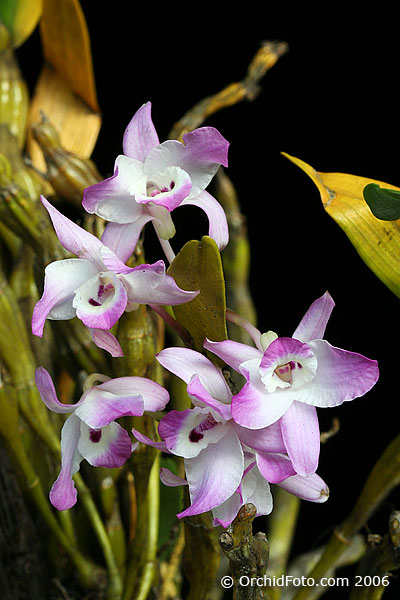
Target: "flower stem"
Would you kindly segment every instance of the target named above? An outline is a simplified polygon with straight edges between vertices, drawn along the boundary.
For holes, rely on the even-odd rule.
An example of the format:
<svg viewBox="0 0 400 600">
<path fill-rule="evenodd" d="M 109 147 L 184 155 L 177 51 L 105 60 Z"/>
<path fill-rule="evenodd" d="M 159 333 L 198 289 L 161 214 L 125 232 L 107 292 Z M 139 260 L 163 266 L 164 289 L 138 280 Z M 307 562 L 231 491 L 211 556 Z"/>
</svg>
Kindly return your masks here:
<svg viewBox="0 0 400 600">
<path fill-rule="evenodd" d="M 193 347 L 193 341 L 191 337 L 189 332 L 173 317 L 163 308 L 159 305 L 155 304 L 149 304 L 150 308 L 156 312 L 165 322 L 167 324 L 174 329 L 181 339 L 185 345 L 185 346 L 189 348 Z"/>
<path fill-rule="evenodd" d="M 165 255 L 169 263 L 171 264 L 175 258 L 175 254 L 169 241 L 164 239 L 159 235 L 157 230 L 156 230 L 159 241 Z"/>
<path fill-rule="evenodd" d="M 226 320 L 241 327 L 247 332 L 255 344 L 258 349 L 263 352 L 264 351 L 260 343 L 261 332 L 253 325 L 246 319 L 242 317 L 230 309 L 228 307 L 226 310 Z"/>
</svg>

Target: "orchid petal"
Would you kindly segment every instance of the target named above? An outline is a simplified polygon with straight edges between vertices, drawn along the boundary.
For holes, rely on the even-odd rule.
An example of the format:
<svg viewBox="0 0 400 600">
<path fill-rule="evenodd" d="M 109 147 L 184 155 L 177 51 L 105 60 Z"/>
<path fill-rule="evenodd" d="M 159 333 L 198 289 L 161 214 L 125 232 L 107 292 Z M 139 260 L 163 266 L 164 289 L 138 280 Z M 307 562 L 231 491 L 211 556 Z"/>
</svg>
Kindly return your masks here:
<svg viewBox="0 0 400 600">
<path fill-rule="evenodd" d="M 76 310 L 77 317 L 89 328 L 109 330 L 118 320 L 125 310 L 127 305 L 127 293 L 124 286 L 118 277 L 110 271 L 99 273 L 81 285 L 75 292 L 75 296 L 73 300 L 73 306 Z"/>
<path fill-rule="evenodd" d="M 151 214 L 143 213 L 133 222 L 124 224 L 109 222 L 105 228 L 101 238 L 102 243 L 109 248 L 124 262 L 126 262 L 132 254 L 135 249 L 142 230 L 146 223 L 150 221 L 154 218 Z"/>
<path fill-rule="evenodd" d="M 35 382 L 42 400 L 48 409 L 56 413 L 63 414 L 73 412 L 79 405 L 79 403 L 73 404 L 66 404 L 62 403 L 58 400 L 54 385 L 51 377 L 47 370 L 43 367 L 38 367 L 35 372 Z"/>
<path fill-rule="evenodd" d="M 195 457 L 210 444 L 214 444 L 222 439 L 230 431 L 230 427 L 222 423 L 218 423 L 209 412 L 207 408 L 206 409 L 197 407 L 180 411 L 172 410 L 160 421 L 158 431 L 160 436 L 165 442 L 167 447 L 173 454 L 187 458 L 191 458 Z"/>
<path fill-rule="evenodd" d="M 162 260 L 152 264 L 144 264 L 134 268 L 131 272 L 120 276 L 123 280 L 127 290 L 129 302 L 141 304 L 153 304 L 170 305 L 181 304 L 190 301 L 198 295 L 199 291 L 186 291 L 179 288 L 172 277 L 165 273 L 165 266 Z"/>
<path fill-rule="evenodd" d="M 185 461 L 185 470 L 190 492 L 191 506 L 176 516 L 181 517 L 202 513 L 212 509 L 224 502 L 237 490 L 242 478 L 244 463 L 243 450 L 234 430 L 230 429 L 223 439 L 216 443 L 210 444 L 196 457 Z"/>
<path fill-rule="evenodd" d="M 214 399 L 218 400 L 225 403 L 230 403 L 232 395 L 225 379 L 221 371 L 207 358 L 203 354 L 187 348 L 176 347 L 164 349 L 155 356 L 160 364 L 187 383 L 189 384 L 193 376 L 197 375 L 202 385 Z"/>
<path fill-rule="evenodd" d="M 241 371 L 241 364 L 246 361 L 257 359 L 260 360 L 263 354 L 258 349 L 239 342 L 228 340 L 217 342 L 206 339 L 203 345 L 206 349 L 212 352 L 223 360 L 226 364 L 230 366 L 236 371 L 240 373 Z"/>
<path fill-rule="evenodd" d="M 302 342 L 307 342 L 311 340 L 320 339 L 324 338 L 325 329 L 335 304 L 332 298 L 327 291 L 323 296 L 314 301 L 302 319 L 295 331 L 292 337 Z"/>
<path fill-rule="evenodd" d="M 295 401 L 281 418 L 280 423 L 281 429 L 287 452 L 292 463 L 296 473 L 303 476 L 308 476 L 315 472 L 318 466 L 320 447 L 320 433 L 317 412 L 314 406 L 309 405 Z"/>
<path fill-rule="evenodd" d="M 123 416 L 142 416 L 144 411 L 144 404 L 141 395 L 129 395 L 119 396 L 102 389 L 100 385 L 92 388 L 83 396 L 84 400 L 74 413 L 92 429 L 99 429 L 106 426 L 116 419 Z"/>
<path fill-rule="evenodd" d="M 147 102 L 140 107 L 136 112 L 125 130 L 123 138 L 123 150 L 124 154 L 139 161 L 143 161 L 153 147 L 159 144 L 159 139 L 155 128 L 151 118 L 151 102 Z"/>
<path fill-rule="evenodd" d="M 75 310 L 72 305 L 75 291 L 82 284 L 97 273 L 97 269 L 93 264 L 86 260 L 80 259 L 67 259 L 53 262 L 48 265 L 45 270 L 44 291 L 42 297 L 35 305 L 32 318 L 32 333 L 40 337 L 43 335 L 43 330 L 46 319 L 57 320 L 72 319 L 75 315 Z"/>
<path fill-rule="evenodd" d="M 266 515 L 272 511 L 273 503 L 273 499 L 268 482 L 264 479 L 253 461 L 245 470 L 241 484 L 233 495 L 221 505 L 212 509 L 214 520 L 213 522 L 214 526 L 221 525 L 226 528 L 233 520 L 236 516 L 241 506 L 246 503 L 253 503 L 257 508 L 257 516 Z"/>
<path fill-rule="evenodd" d="M 163 410 L 169 401 L 169 394 L 167 390 L 158 383 L 146 378 L 137 376 L 129 376 L 111 379 L 95 387 L 100 393 L 107 392 L 119 396 L 139 396 L 142 398 L 144 410 L 151 412 Z"/>
<path fill-rule="evenodd" d="M 243 503 L 242 499 L 238 493 L 234 491 L 234 494 L 224 502 L 218 506 L 212 509 L 213 519 L 213 525 L 216 526 L 220 525 L 226 529 L 234 519 L 239 511 Z"/>
<path fill-rule="evenodd" d="M 229 239 L 229 230 L 225 211 L 219 202 L 210 194 L 205 190 L 195 197 L 186 198 L 181 202 L 181 206 L 188 205 L 196 206 L 203 210 L 206 214 L 209 222 L 209 229 L 208 236 L 214 239 L 220 251 L 221 251 L 227 246 Z"/>
<path fill-rule="evenodd" d="M 294 475 L 277 484 L 288 492 L 302 499 L 314 502 L 321 503 L 325 502 L 329 496 L 329 489 L 325 482 L 315 473 L 307 477 L 305 477 L 298 475 Z"/>
<path fill-rule="evenodd" d="M 116 468 L 122 466 L 131 455 L 131 440 L 128 432 L 117 423 L 113 422 L 100 429 L 93 429 L 89 427 L 83 422 L 81 422 L 80 429 L 80 436 L 78 444 L 78 449 L 81 454 L 92 466 L 99 467 Z"/>
<path fill-rule="evenodd" d="M 80 463 L 83 458 L 78 449 L 78 443 L 80 436 L 80 420 L 73 414 L 68 417 L 63 426 L 61 433 L 61 469 L 58 477 L 53 485 L 49 495 L 50 500 L 53 506 L 59 510 L 66 510 L 72 507 L 76 503 L 77 497 L 77 492 L 72 477 L 79 469 Z"/>
<path fill-rule="evenodd" d="M 271 483 L 278 483 L 291 476 L 297 474 L 290 460 L 285 456 L 280 454 L 266 453 L 257 453 L 256 458 L 257 466 L 261 474 L 265 480 Z"/>
<path fill-rule="evenodd" d="M 144 167 L 146 174 L 151 174 L 164 171 L 167 166 L 178 166 L 188 173 L 193 184 L 190 196 L 195 197 L 207 187 L 221 164 L 227 167 L 227 155 L 229 144 L 215 128 L 209 127 L 203 127 L 187 133 L 183 137 L 184 144 L 175 140 L 169 140 L 152 149 L 145 160 Z"/>
<path fill-rule="evenodd" d="M 199 377 L 196 375 L 194 375 L 187 387 L 187 393 L 196 400 L 205 405 L 213 409 L 226 421 L 230 420 L 232 417 L 230 404 L 226 404 L 217 400 L 213 398 L 201 383 Z M 194 400 L 194 404 L 199 405 L 195 402 Z"/>
<path fill-rule="evenodd" d="M 273 393 L 267 394 L 261 380 L 255 384 L 247 382 L 239 393 L 233 396 L 232 401 L 232 415 L 235 422 L 242 426 L 251 429 L 262 429 L 276 422 L 288 409 L 294 400 L 294 398 L 290 392 L 281 393 L 282 389 Z"/>
<path fill-rule="evenodd" d="M 133 429 L 132 428 L 132 433 L 137 440 L 141 443 L 151 446 L 161 451 L 170 454 L 172 453 L 168 450 L 164 441 L 158 442 L 152 440 L 137 430 Z"/>
<path fill-rule="evenodd" d="M 333 407 L 363 395 L 372 388 L 378 379 L 379 373 L 377 361 L 369 359 L 359 354 L 343 350 L 332 346 L 324 340 L 315 340 L 308 343 L 318 359 L 318 367 L 315 378 L 309 383 L 296 390 L 296 401 L 319 407 Z"/>
<path fill-rule="evenodd" d="M 257 451 L 263 452 L 286 453 L 286 448 L 283 439 L 279 422 L 276 422 L 267 427 L 259 429 L 250 429 L 240 426 L 235 421 L 234 427 L 241 442 L 250 448 Z"/>
<path fill-rule="evenodd" d="M 134 268 L 127 266 L 114 252 L 114 251 L 105 245 L 101 249 L 101 257 L 104 264 L 108 270 L 112 271 L 117 274 L 125 273 L 130 273 Z M 119 227 L 124 227 L 123 225 Z"/>
<path fill-rule="evenodd" d="M 255 467 L 249 471 L 243 479 L 242 486 L 243 500 L 247 503 L 253 503 L 257 509 L 257 516 L 266 515 L 270 514 L 273 508 L 273 500 L 269 484 L 262 476 L 257 467 Z"/>
<path fill-rule="evenodd" d="M 102 245 L 101 241 L 93 235 L 76 224 L 63 215 L 42 196 L 40 196 L 42 203 L 48 212 L 54 227 L 55 231 L 60 242 L 65 249 L 74 254 L 79 258 L 87 260 L 96 264 L 101 267 L 100 253 L 100 249 Z"/>
<path fill-rule="evenodd" d="M 135 194 L 146 194 L 146 177 L 143 171 L 143 163 L 123 155 L 119 155 L 116 160 L 114 174 L 110 177 L 85 189 L 83 193 L 83 199 L 82 203 L 83 207 L 88 213 L 97 215 L 106 220 L 123 224 L 135 221 L 142 215 L 143 209 L 134 198 Z"/>
<path fill-rule="evenodd" d="M 93 341 L 98 348 L 105 350 L 110 353 L 112 357 L 121 357 L 125 355 L 117 339 L 110 331 L 99 329 L 93 329 L 89 328 L 90 333 Z"/>
<path fill-rule="evenodd" d="M 187 481 L 171 472 L 168 468 L 162 467 L 160 470 L 160 479 L 163 484 L 170 487 L 177 487 L 183 485 L 188 485 Z"/>
</svg>

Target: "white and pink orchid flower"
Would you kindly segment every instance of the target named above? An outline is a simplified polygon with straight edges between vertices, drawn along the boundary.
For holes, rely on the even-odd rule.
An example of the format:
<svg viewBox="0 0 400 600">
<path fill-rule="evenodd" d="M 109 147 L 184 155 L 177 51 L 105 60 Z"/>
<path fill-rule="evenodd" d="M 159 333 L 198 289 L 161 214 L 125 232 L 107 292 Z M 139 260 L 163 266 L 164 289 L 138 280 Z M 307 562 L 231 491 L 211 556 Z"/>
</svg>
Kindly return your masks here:
<svg viewBox="0 0 400 600">
<path fill-rule="evenodd" d="M 76 315 L 91 331 L 94 342 L 100 347 L 106 349 L 114 356 L 122 356 L 122 351 L 117 341 L 109 331 L 125 311 L 134 310 L 141 304 L 173 305 L 188 302 L 197 295 L 198 291 L 185 291 L 179 288 L 172 277 L 166 274 L 163 261 L 130 268 L 109 248 L 93 235 L 65 217 L 42 196 L 42 202 L 49 214 L 60 242 L 64 248 L 79 257 L 51 262 L 45 270 L 44 293 L 35 306 L 32 319 L 32 334 L 42 337 L 45 319 L 63 320 L 72 318 Z"/>
<path fill-rule="evenodd" d="M 268 515 L 272 511 L 273 505 L 273 499 L 269 485 L 259 469 L 256 459 L 251 453 L 246 451 L 245 454 L 245 469 L 240 486 L 232 496 L 222 504 L 212 510 L 214 526 L 220 525 L 226 528 L 232 522 L 243 505 L 250 502 L 256 506 L 257 510 L 256 516 Z M 281 481 L 275 484 L 302 499 L 317 503 L 322 503 L 328 500 L 329 496 L 329 488 L 319 475 L 315 473 L 307 477 L 304 477 L 296 474 L 288 477 Z M 165 474 L 161 479 L 165 481 Z M 285 460 L 290 462 L 286 456 Z"/>
<path fill-rule="evenodd" d="M 162 442 L 154 442 L 139 432 L 132 431 L 138 441 L 154 446 L 158 449 L 184 458 L 186 480 L 179 479 L 164 468 L 161 479 L 168 485 L 188 484 L 191 502 L 191 506 L 176 516 L 180 518 L 216 509 L 222 505 L 227 507 L 236 506 L 240 499 L 247 503 L 251 497 L 262 515 L 272 510 L 268 482 L 279 483 L 297 474 L 289 459 L 284 455 L 285 447 L 280 428 L 277 424 L 254 431 L 244 428 L 233 421 L 231 411 L 232 394 L 220 369 L 202 354 L 186 348 L 168 348 L 157 354 L 157 359 L 163 366 L 186 382 L 188 393 L 195 407 L 181 411 L 171 410 L 160 422 L 158 430 Z M 253 457 L 251 468 L 246 463 L 246 454 L 250 451 Z M 251 474 L 246 474 L 256 466 Z"/>
<path fill-rule="evenodd" d="M 170 139 L 161 144 L 151 118 L 151 103 L 147 102 L 137 111 L 128 125 L 123 136 L 123 154 L 117 157 L 113 176 L 85 189 L 83 197 L 83 206 L 87 212 L 96 214 L 109 222 L 101 240 L 124 261 L 128 259 L 135 247 L 141 231 L 147 222 L 152 221 L 169 261 L 174 258 L 164 241 L 174 236 L 175 230 L 170 214 L 176 207 L 190 204 L 202 208 L 209 219 L 209 233 L 221 250 L 228 244 L 228 227 L 225 213 L 221 205 L 205 190 L 221 164 L 227 166 L 228 143 L 214 127 L 202 127 L 183 135 L 183 143 Z"/>
<path fill-rule="evenodd" d="M 132 453 L 132 443 L 128 432 L 114 421 L 122 416 L 142 416 L 145 411 L 153 412 L 164 409 L 169 400 L 169 394 L 163 387 L 149 379 L 138 377 L 124 377 L 113 379 L 101 376 L 105 381 L 88 389 L 76 404 L 64 404 L 59 401 L 50 375 L 44 367 L 39 367 L 35 374 L 36 384 L 45 406 L 55 413 L 66 414 L 70 413 L 63 426 L 61 433 L 61 471 L 50 492 L 50 501 L 59 511 L 71 508 L 76 502 L 77 494 L 72 477 L 79 470 L 81 461 L 85 459 L 93 466 L 99 466 L 111 468 L 122 466 Z"/>
<path fill-rule="evenodd" d="M 254 431 L 278 423 L 280 428 L 286 451 L 296 472 L 305 477 L 315 472 L 318 464 L 320 445 L 320 434 L 316 408 L 334 407 L 363 395 L 371 389 L 379 377 L 377 362 L 361 355 L 334 347 L 322 339 L 334 304 L 330 295 L 326 293 L 311 305 L 291 338 L 278 336 L 272 332 L 257 335 L 253 332 L 255 347 L 229 340 L 218 342 L 206 340 L 204 346 L 245 377 L 246 382 L 240 392 L 232 397 L 232 416 L 235 422 Z"/>
</svg>

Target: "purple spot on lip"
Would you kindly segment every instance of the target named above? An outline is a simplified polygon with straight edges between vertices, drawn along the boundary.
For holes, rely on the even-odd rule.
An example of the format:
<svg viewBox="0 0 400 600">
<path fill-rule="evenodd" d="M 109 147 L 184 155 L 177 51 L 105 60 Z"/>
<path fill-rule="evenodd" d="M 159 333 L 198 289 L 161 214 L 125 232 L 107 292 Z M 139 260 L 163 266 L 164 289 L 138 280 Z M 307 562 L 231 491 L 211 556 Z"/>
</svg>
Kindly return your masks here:
<svg viewBox="0 0 400 600">
<path fill-rule="evenodd" d="M 213 428 L 217 423 L 211 413 L 209 413 L 206 418 L 190 431 L 189 436 L 189 440 L 195 443 L 200 441 L 204 436 L 202 432 Z"/>
<path fill-rule="evenodd" d="M 197 429 L 195 427 L 189 434 L 189 439 L 190 441 L 195 443 L 200 441 L 204 436 L 203 434 L 195 430 Z"/>
<path fill-rule="evenodd" d="M 90 429 L 89 434 L 89 438 L 91 442 L 97 443 L 100 441 L 102 434 L 102 433 L 101 429 Z"/>
<path fill-rule="evenodd" d="M 100 306 L 100 303 L 98 302 L 92 298 L 91 298 L 87 301 L 93 306 Z"/>
</svg>

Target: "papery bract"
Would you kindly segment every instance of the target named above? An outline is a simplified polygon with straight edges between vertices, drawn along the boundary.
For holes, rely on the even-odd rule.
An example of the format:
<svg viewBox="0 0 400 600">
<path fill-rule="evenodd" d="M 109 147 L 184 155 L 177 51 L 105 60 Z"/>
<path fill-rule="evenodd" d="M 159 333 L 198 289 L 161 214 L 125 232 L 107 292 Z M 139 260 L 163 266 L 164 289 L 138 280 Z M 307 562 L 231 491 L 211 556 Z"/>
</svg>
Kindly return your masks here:
<svg viewBox="0 0 400 600">
<path fill-rule="evenodd" d="M 245 377 L 246 382 L 240 392 L 232 397 L 232 415 L 234 420 L 244 427 L 255 430 L 279 423 L 286 450 L 297 473 L 304 476 L 314 473 L 318 465 L 320 437 L 316 407 L 333 407 L 363 395 L 376 383 L 379 375 L 377 362 L 355 353 L 346 351 L 332 346 L 322 338 L 334 304 L 330 295 L 326 293 L 312 304 L 291 338 L 280 338 L 272 332 L 260 335 L 255 341 L 257 348 L 233 341 L 214 342 L 206 339 L 204 346 Z"/>
<path fill-rule="evenodd" d="M 50 375 L 42 366 L 36 370 L 35 379 L 40 395 L 46 406 L 55 413 L 66 414 L 70 413 L 63 426 L 61 434 L 61 471 L 50 492 L 50 501 L 59 510 L 64 510 L 72 507 L 76 502 L 77 494 L 72 477 L 79 469 L 81 461 L 85 459 L 92 465 L 112 468 L 122 466 L 132 453 L 132 443 L 128 432 L 114 421 L 121 416 L 142 416 L 144 411 L 156 411 L 164 409 L 169 400 L 169 394 L 162 386 L 148 379 L 139 377 L 123 377 L 109 380 L 88 389 L 76 404 L 64 404 L 59 401 Z"/>
<path fill-rule="evenodd" d="M 145 303 L 174 305 L 189 301 L 197 295 L 197 291 L 184 291 L 179 288 L 172 277 L 166 274 L 163 260 L 152 264 L 144 264 L 133 268 L 127 267 L 117 255 L 93 235 L 65 217 L 42 196 L 42 202 L 49 213 L 58 237 L 64 248 L 79 257 L 52 262 L 45 268 L 44 293 L 35 306 L 32 319 L 32 333 L 41 337 L 46 319 L 61 320 L 72 318 L 76 315 L 91 331 L 94 342 L 114 355 L 119 356 L 122 352 L 118 343 L 109 331 L 124 312 L 132 310 Z"/>
<path fill-rule="evenodd" d="M 114 175 L 84 190 L 83 205 L 87 212 L 96 214 L 110 222 L 104 232 L 102 241 L 125 261 L 133 252 L 142 229 L 147 222 L 152 221 L 160 238 L 169 239 L 174 235 L 175 229 L 170 214 L 176 207 L 190 204 L 203 208 L 209 220 L 209 235 L 214 238 L 221 251 L 228 242 L 228 228 L 225 214 L 220 204 L 205 190 L 221 164 L 227 166 L 228 143 L 214 127 L 203 127 L 182 135 L 184 144 L 176 140 L 168 140 L 160 144 L 151 117 L 151 105 L 148 101 L 135 114 L 125 130 L 123 141 L 123 154 L 116 158 Z"/>
</svg>

